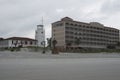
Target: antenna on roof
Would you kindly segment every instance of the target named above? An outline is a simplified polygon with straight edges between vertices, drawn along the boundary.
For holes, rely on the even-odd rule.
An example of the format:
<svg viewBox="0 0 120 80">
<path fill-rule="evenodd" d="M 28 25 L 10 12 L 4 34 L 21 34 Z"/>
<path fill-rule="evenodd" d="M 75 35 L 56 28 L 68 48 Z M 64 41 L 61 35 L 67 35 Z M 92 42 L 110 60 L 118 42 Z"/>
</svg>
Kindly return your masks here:
<svg viewBox="0 0 120 80">
<path fill-rule="evenodd" d="M 43 25 L 43 17 L 42 15 L 41 25 Z"/>
<path fill-rule="evenodd" d="M 36 26 L 38 27 L 41 28 L 39 27 L 44 27 L 43 22 L 43 15 L 41 21 L 40 19 L 40 24 Z"/>
</svg>

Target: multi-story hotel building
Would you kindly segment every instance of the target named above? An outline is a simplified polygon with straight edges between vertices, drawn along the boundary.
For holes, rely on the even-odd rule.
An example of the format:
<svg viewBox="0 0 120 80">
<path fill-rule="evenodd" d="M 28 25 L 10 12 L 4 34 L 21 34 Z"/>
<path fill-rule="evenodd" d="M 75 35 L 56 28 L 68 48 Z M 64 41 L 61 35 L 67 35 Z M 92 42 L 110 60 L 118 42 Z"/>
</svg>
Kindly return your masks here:
<svg viewBox="0 0 120 80">
<path fill-rule="evenodd" d="M 95 22 L 86 23 L 77 21 L 75 21 L 72 19 L 68 17 L 64 17 L 66 18 L 63 18 L 59 21 L 52 23 L 52 38 L 57 40 L 57 45 L 55 45 L 61 49 L 65 49 L 69 47 L 76 48 L 76 47 L 81 48 L 107 48 L 109 46 L 115 46 L 119 41 L 119 30 L 111 27 L 107 27 L 102 24 Z"/>
</svg>

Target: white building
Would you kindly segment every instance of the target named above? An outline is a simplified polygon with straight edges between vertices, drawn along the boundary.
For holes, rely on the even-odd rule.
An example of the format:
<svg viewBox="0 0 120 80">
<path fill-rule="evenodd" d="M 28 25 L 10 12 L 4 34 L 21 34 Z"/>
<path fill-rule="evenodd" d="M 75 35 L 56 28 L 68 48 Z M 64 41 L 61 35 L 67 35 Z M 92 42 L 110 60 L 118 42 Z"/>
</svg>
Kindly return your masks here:
<svg viewBox="0 0 120 80">
<path fill-rule="evenodd" d="M 35 40 L 37 40 L 37 46 L 40 47 L 44 47 L 45 41 L 45 33 L 44 26 L 42 25 L 37 25 L 37 28 L 35 36 Z"/>
<path fill-rule="evenodd" d="M 3 39 L 1 37 L 0 42 L 0 48 L 6 48 L 19 47 L 25 47 L 32 46 L 36 46 L 36 43 L 37 41 L 33 39 L 22 37 L 9 37 L 11 38 Z"/>
</svg>

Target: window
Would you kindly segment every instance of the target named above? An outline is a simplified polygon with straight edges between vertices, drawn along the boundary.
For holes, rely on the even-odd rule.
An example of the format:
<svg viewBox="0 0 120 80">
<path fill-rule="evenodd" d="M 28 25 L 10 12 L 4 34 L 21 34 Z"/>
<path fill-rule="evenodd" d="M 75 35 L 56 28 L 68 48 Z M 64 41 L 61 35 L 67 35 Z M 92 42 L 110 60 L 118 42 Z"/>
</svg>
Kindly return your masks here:
<svg viewBox="0 0 120 80">
<path fill-rule="evenodd" d="M 35 41 L 34 43 L 36 46 L 37 42 L 37 41 Z"/>
<path fill-rule="evenodd" d="M 63 26 L 63 23 L 58 23 L 60 24 L 56 24 L 56 26 Z"/>
<path fill-rule="evenodd" d="M 81 27 L 81 25 L 77 25 L 80 27 Z"/>
<path fill-rule="evenodd" d="M 65 27 L 65 29 L 71 29 L 69 27 Z"/>
<path fill-rule="evenodd" d="M 27 43 L 29 42 L 25 41 L 25 45 L 29 44 Z"/>
<path fill-rule="evenodd" d="M 12 45 L 14 43 L 13 39 L 12 41 Z"/>
<path fill-rule="evenodd" d="M 66 23 L 66 25 L 69 25 L 69 23 Z"/>
<path fill-rule="evenodd" d="M 34 43 L 31 41 L 30 44 L 31 45 Z"/>
<path fill-rule="evenodd" d="M 75 26 L 78 26 L 76 23 Z"/>
<path fill-rule="evenodd" d="M 72 22 L 71 25 L 72 26 L 73 26 Z"/>
<path fill-rule="evenodd" d="M 23 44 L 22 40 L 20 43 Z"/>
</svg>

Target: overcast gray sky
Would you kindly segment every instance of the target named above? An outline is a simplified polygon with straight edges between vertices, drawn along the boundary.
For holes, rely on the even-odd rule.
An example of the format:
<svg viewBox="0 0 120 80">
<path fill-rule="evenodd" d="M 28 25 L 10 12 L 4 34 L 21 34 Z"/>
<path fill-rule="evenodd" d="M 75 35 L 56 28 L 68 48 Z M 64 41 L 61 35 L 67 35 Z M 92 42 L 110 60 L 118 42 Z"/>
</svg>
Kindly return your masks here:
<svg viewBox="0 0 120 80">
<path fill-rule="evenodd" d="M 16 36 L 20 36 L 34 38 L 36 27 L 36 25 L 41 24 L 42 17 L 44 18 L 44 22 L 46 33 L 46 37 L 50 37 L 51 35 L 51 23 L 52 23 L 61 19 L 62 18 L 67 16 L 72 18 L 75 20 L 83 22 L 99 22 L 107 26 L 110 26 L 115 28 L 120 29 L 120 0 L 0 0 L 0 37 L 6 38 L 9 37 Z"/>
</svg>

